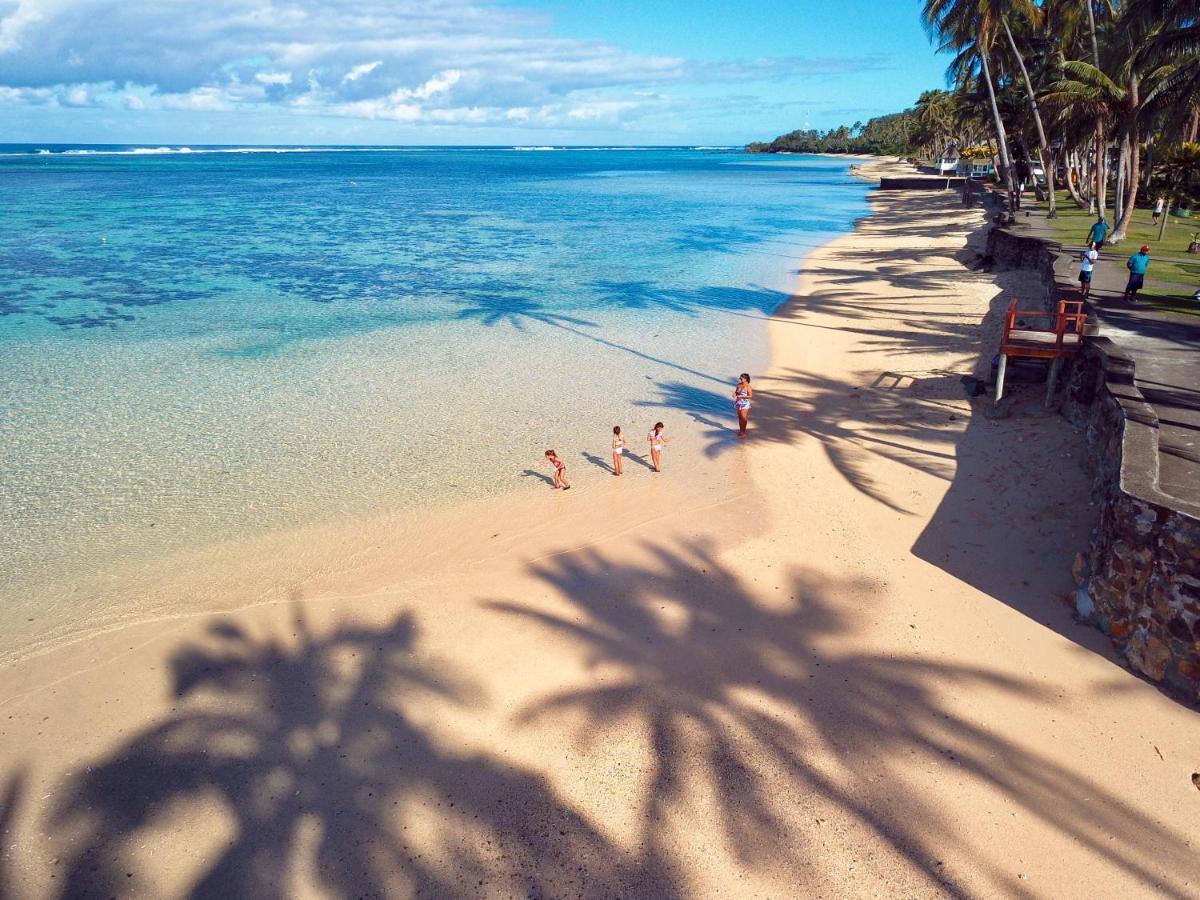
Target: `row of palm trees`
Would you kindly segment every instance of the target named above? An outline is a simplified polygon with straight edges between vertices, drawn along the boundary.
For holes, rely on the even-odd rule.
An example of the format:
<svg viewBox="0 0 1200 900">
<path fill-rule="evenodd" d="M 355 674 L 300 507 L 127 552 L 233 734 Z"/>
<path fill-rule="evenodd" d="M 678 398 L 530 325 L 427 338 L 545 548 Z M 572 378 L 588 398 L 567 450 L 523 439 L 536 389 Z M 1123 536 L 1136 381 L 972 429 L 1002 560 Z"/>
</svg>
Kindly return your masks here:
<svg viewBox="0 0 1200 900">
<path fill-rule="evenodd" d="M 1200 129 L 1200 2 L 1196 0 L 924 0 L 923 21 L 939 50 L 954 54 L 948 72 L 955 90 L 925 92 L 915 108 L 922 137 L 932 144 L 945 141 L 976 143 L 982 134 L 995 145 L 1000 179 L 1012 209 L 1019 203 L 1016 169 L 1039 165 L 1053 187 L 1060 163 L 1066 170 L 1065 184 L 1074 203 L 1106 216 L 1110 184 L 1112 189 L 1113 241 L 1125 237 L 1140 190 L 1145 197 L 1152 171 L 1166 176 L 1164 184 L 1178 193 L 1197 172 L 1188 173 Z M 1048 191 L 1049 215 L 1055 215 L 1053 190 Z"/>
</svg>

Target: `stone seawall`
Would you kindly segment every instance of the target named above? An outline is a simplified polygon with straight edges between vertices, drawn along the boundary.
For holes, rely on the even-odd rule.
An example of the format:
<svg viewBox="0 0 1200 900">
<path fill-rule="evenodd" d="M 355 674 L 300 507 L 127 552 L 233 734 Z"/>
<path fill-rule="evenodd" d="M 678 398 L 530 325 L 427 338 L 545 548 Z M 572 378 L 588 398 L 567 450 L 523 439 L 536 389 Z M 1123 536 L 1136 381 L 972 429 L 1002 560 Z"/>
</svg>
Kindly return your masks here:
<svg viewBox="0 0 1200 900">
<path fill-rule="evenodd" d="M 880 190 L 938 190 L 957 189 L 961 191 L 965 178 L 953 176 L 919 175 L 911 176 L 885 176 L 880 179 Z"/>
<path fill-rule="evenodd" d="M 1133 360 L 1107 338 L 1091 338 L 1070 370 L 1063 403 L 1063 415 L 1086 432 L 1089 470 L 1093 478 L 1093 497 L 1101 512 L 1088 549 L 1077 561 L 1076 607 L 1081 617 L 1092 621 L 1112 638 L 1132 667 L 1154 681 L 1170 684 L 1194 701 L 1200 700 L 1200 507 L 1165 494 L 1158 487 L 1158 418 L 1135 385 Z"/>
<path fill-rule="evenodd" d="M 1031 236 L 1017 234 L 1005 228 L 996 227 L 989 229 L 986 251 L 993 265 L 1001 268 L 1034 270 L 1040 274 L 1046 287 L 1046 308 L 1050 309 L 1056 299 L 1054 263 L 1062 248 L 1060 244 Z"/>
</svg>

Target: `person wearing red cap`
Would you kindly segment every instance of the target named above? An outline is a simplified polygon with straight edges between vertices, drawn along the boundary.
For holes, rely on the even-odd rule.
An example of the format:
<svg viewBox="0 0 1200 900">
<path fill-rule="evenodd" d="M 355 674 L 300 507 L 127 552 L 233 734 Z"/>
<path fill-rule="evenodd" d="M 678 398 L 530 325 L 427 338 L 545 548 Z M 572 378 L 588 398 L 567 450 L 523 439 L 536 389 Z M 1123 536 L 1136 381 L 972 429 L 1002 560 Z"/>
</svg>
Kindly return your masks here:
<svg viewBox="0 0 1200 900">
<path fill-rule="evenodd" d="M 1124 295 L 1124 299 L 1132 303 L 1137 304 L 1136 293 L 1143 287 L 1144 277 L 1150 263 L 1149 246 L 1143 245 L 1140 250 L 1129 258 L 1126 265 L 1130 273 Z"/>
</svg>

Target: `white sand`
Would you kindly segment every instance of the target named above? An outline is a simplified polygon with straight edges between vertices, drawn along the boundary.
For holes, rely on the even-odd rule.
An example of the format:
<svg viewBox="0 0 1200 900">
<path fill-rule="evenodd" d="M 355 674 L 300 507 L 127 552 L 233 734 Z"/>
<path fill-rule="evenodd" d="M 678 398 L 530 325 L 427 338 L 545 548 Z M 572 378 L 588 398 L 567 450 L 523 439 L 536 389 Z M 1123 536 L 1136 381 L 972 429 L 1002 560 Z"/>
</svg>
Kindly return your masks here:
<svg viewBox="0 0 1200 900">
<path fill-rule="evenodd" d="M 353 523 L 342 530 L 277 537 L 276 544 L 214 551 L 209 579 L 244 578 L 254 608 L 127 626 L 0 671 L 1 889 L 17 896 L 572 896 L 1196 896 L 1200 891 L 1196 838 L 1200 717 L 1118 666 L 1102 635 L 1071 622 L 1069 565 L 1092 525 L 1078 436 L 1031 400 L 998 422 L 968 403 L 957 380 L 991 354 L 979 322 L 1006 302 L 992 277 L 969 273 L 958 256 L 983 214 L 960 210 L 952 194 L 877 194 L 874 218 L 811 257 L 797 297 L 771 324 L 776 366 L 756 384 L 751 438 L 739 447 L 724 422 L 697 423 L 695 461 L 654 477 L 639 467 L 588 489 L 486 504 L 417 524 Z M 379 540 L 339 569 L 269 587 L 255 582 L 246 553 L 332 559 L 372 528 Z M 204 591 L 191 569 L 178 574 L 179 591 Z"/>
</svg>

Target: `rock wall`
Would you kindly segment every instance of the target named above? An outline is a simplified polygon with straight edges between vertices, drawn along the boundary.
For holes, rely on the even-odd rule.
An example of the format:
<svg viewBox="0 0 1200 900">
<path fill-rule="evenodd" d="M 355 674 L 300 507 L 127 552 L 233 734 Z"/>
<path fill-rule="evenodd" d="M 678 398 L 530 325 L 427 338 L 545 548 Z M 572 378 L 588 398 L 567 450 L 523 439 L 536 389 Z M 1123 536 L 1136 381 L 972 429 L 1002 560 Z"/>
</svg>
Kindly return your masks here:
<svg viewBox="0 0 1200 900">
<path fill-rule="evenodd" d="M 1063 411 L 1067 418 L 1085 430 L 1094 497 L 1101 511 L 1089 547 L 1076 563 L 1076 604 L 1080 617 L 1091 620 L 1112 638 L 1132 667 L 1154 681 L 1167 683 L 1194 700 L 1200 700 L 1200 507 L 1164 494 L 1158 488 L 1158 419 L 1135 385 L 1133 360 L 1107 338 L 1092 338 L 1073 365 L 1066 386 Z"/>
<path fill-rule="evenodd" d="M 994 227 L 989 230 L 987 241 L 987 253 L 995 266 L 1002 268 L 1034 270 L 1041 274 L 1047 289 L 1046 300 L 1052 299 L 1055 286 L 1054 262 L 1062 249 L 1060 244 L 1035 237 L 1021 234 L 1008 228 Z"/>
<path fill-rule="evenodd" d="M 911 176 L 888 176 L 880 178 L 880 190 L 933 190 L 962 189 L 964 178 L 955 176 L 919 175 Z"/>
</svg>

